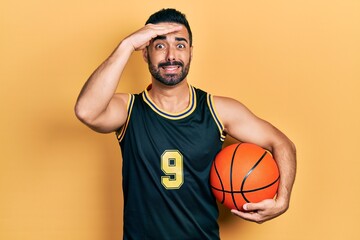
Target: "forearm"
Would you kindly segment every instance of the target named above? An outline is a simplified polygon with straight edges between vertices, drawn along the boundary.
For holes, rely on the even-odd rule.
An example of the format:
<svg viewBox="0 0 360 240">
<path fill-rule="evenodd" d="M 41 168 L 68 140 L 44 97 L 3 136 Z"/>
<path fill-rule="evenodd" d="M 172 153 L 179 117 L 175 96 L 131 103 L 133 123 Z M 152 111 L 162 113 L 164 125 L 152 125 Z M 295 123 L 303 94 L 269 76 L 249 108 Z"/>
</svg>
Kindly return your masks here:
<svg viewBox="0 0 360 240">
<path fill-rule="evenodd" d="M 285 211 L 289 206 L 290 197 L 293 185 L 295 180 L 296 170 L 296 150 L 294 144 L 284 136 L 285 139 L 280 143 L 273 147 L 273 155 L 277 162 L 279 168 L 280 174 L 280 182 L 278 190 L 277 198 L 277 202 L 282 205 Z"/>
<path fill-rule="evenodd" d="M 129 58 L 134 50 L 133 47 L 124 40 L 118 46 L 113 52 L 91 75 L 83 87 L 76 103 L 75 110 L 77 117 L 85 121 L 89 121 L 95 118 L 105 111 L 116 91 L 122 73 Z"/>
</svg>

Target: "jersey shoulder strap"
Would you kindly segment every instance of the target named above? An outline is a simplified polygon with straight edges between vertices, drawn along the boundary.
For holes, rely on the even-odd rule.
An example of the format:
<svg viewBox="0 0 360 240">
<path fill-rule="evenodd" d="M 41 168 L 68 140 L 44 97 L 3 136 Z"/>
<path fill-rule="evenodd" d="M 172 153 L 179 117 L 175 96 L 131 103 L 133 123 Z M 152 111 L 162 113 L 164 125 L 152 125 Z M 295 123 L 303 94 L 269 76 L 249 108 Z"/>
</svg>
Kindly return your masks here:
<svg viewBox="0 0 360 240">
<path fill-rule="evenodd" d="M 127 105 L 127 117 L 125 122 L 123 126 L 119 128 L 116 132 L 116 135 L 119 142 L 121 142 L 124 136 L 128 125 L 130 120 L 132 109 L 134 104 L 135 98 L 134 94 L 130 94 L 129 92 L 129 99 Z"/>
<path fill-rule="evenodd" d="M 224 131 L 224 126 L 216 110 L 216 108 L 214 102 L 213 95 L 207 93 L 207 104 L 214 120 L 219 130 L 220 134 L 220 140 L 223 141 L 225 140 L 226 135 Z"/>
</svg>

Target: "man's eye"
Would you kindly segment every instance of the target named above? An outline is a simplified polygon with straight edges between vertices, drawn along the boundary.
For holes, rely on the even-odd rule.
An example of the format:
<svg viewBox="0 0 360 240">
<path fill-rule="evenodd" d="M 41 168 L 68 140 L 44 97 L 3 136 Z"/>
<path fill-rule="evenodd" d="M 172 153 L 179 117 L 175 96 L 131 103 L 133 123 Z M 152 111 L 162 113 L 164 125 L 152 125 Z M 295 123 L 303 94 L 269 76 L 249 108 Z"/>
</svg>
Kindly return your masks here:
<svg viewBox="0 0 360 240">
<path fill-rule="evenodd" d="M 157 49 L 164 49 L 165 47 L 165 45 L 163 44 L 156 44 L 155 47 Z"/>
<path fill-rule="evenodd" d="M 177 47 L 180 48 L 184 48 L 187 47 L 183 44 L 178 44 Z"/>
</svg>

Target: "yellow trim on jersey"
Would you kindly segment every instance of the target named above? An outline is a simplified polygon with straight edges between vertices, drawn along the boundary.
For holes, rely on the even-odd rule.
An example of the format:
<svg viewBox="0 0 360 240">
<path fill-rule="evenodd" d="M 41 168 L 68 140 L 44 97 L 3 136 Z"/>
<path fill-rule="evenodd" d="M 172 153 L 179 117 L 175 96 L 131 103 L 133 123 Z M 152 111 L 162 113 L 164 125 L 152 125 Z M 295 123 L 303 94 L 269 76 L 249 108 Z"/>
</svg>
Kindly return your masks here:
<svg viewBox="0 0 360 240">
<path fill-rule="evenodd" d="M 127 105 L 127 118 L 125 123 L 117 132 L 116 130 L 116 135 L 119 142 L 121 142 L 124 136 L 130 119 L 133 106 L 135 98 L 135 96 L 134 95 L 129 93 L 129 99 Z"/>
<path fill-rule="evenodd" d="M 188 116 L 192 113 L 193 113 L 196 108 L 196 102 L 197 104 L 195 89 L 189 84 L 188 83 L 189 91 L 189 103 L 188 107 L 184 110 L 178 113 L 171 113 L 163 110 L 154 103 L 150 97 L 148 92 L 146 88 L 142 95 L 143 99 L 152 110 L 161 116 L 168 119 L 173 120 L 177 120 L 182 119 Z"/>
<path fill-rule="evenodd" d="M 218 114 L 216 110 L 214 102 L 213 97 L 212 95 L 208 93 L 207 96 L 207 102 L 208 106 L 216 124 L 217 124 L 220 134 L 220 140 L 223 141 L 225 140 L 224 127 L 223 122 L 222 124 L 220 117 L 219 119 Z"/>
</svg>

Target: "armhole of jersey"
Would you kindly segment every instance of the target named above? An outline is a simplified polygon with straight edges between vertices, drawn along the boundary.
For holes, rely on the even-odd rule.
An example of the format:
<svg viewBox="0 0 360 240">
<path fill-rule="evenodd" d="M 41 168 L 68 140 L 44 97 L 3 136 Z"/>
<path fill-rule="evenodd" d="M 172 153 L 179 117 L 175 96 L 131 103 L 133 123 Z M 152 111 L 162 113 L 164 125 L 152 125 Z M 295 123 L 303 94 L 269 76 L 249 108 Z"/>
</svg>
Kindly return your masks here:
<svg viewBox="0 0 360 240">
<path fill-rule="evenodd" d="M 219 117 L 216 110 L 214 102 L 213 97 L 212 95 L 208 93 L 207 96 L 207 103 L 213 118 L 219 130 L 220 136 L 220 140 L 223 141 L 225 140 L 224 126 Z"/>
<path fill-rule="evenodd" d="M 127 105 L 127 118 L 123 126 L 119 128 L 116 132 L 116 135 L 119 142 L 121 142 L 125 134 L 128 124 L 130 120 L 132 110 L 135 98 L 135 96 L 134 95 L 129 93 L 129 99 Z"/>
</svg>

